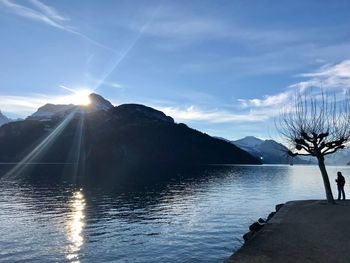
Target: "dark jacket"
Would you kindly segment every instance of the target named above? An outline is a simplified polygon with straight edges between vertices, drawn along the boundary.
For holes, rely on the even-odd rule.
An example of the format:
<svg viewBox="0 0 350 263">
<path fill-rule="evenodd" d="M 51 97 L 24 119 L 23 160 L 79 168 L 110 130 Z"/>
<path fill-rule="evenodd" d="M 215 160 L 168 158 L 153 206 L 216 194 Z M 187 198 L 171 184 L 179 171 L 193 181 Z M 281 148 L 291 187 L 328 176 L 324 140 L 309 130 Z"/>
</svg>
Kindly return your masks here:
<svg viewBox="0 0 350 263">
<path fill-rule="evenodd" d="M 342 175 L 338 175 L 338 178 L 336 180 L 338 187 L 343 187 L 345 184 L 345 179 Z"/>
</svg>

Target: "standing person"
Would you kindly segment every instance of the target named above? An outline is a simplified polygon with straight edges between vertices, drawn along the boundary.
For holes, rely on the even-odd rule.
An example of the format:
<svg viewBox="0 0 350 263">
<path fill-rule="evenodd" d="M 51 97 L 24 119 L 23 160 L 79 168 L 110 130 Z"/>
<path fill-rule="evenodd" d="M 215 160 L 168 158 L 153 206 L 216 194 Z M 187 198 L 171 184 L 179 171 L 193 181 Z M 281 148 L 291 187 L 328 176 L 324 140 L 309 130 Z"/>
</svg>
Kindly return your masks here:
<svg viewBox="0 0 350 263">
<path fill-rule="evenodd" d="M 343 196 L 343 200 L 345 200 L 345 190 L 344 192 L 345 179 L 342 175 L 342 174 L 339 170 L 337 173 L 337 179 L 335 180 L 337 184 L 338 190 L 338 200 L 342 199 L 341 198 L 341 194 Z"/>
</svg>

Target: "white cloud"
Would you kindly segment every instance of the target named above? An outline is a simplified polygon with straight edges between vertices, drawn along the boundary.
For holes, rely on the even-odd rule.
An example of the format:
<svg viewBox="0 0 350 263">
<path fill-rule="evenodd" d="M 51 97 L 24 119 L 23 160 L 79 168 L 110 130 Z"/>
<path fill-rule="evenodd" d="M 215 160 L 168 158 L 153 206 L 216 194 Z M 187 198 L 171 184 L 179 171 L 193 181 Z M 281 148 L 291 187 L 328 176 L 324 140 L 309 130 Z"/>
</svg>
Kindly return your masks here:
<svg viewBox="0 0 350 263">
<path fill-rule="evenodd" d="M 308 73 L 304 73 L 297 75 L 301 77 L 308 78 L 307 80 L 299 82 L 289 86 L 292 88 L 297 88 L 303 91 L 308 88 L 313 87 L 321 88 L 326 89 L 346 89 L 350 88 L 350 60 L 345 60 L 337 64 L 327 64 L 323 66 L 318 70 L 314 72 Z"/>
<path fill-rule="evenodd" d="M 190 121 L 203 122 L 218 123 L 241 122 L 260 122 L 265 120 L 269 117 L 259 114 L 258 112 L 253 113 L 251 112 L 238 114 L 226 111 L 214 109 L 215 110 L 202 110 L 192 105 L 186 108 L 172 107 L 155 107 L 162 111 L 166 114 L 173 117 L 177 121 Z"/>
<path fill-rule="evenodd" d="M 0 109 L 5 112 L 8 112 L 16 114 L 23 116 L 21 117 L 27 116 L 33 113 L 41 106 L 42 106 L 47 103 L 47 98 L 43 96 L 32 97 L 30 96 L 12 96 L 0 95 Z"/>
<path fill-rule="evenodd" d="M 57 12 L 52 8 L 38 1 L 33 2 L 38 9 L 36 11 L 35 9 L 18 4 L 13 1 L 9 0 L 0 0 L 0 3 L 6 7 L 12 12 L 20 16 L 39 21 L 53 27 L 68 31 L 71 31 L 70 27 L 63 24 L 61 24 L 63 17 L 63 16 L 57 14 Z"/>
<path fill-rule="evenodd" d="M 350 87 L 350 60 L 345 60 L 337 64 L 327 64 L 321 67 L 316 71 L 309 73 L 303 73 L 296 76 L 302 77 L 308 79 L 289 85 L 288 90 L 272 95 L 266 95 L 262 98 L 244 99 L 237 100 L 244 109 L 250 109 L 252 113 L 255 110 L 263 114 L 263 113 L 270 117 L 277 116 L 279 113 L 280 109 L 288 107 L 290 101 L 296 93 L 305 91 L 309 89 L 310 91 L 310 96 L 320 96 L 322 89 L 327 90 L 331 89 L 336 94 L 340 97 L 347 93 Z M 315 87 L 320 89 L 310 89 Z"/>
<path fill-rule="evenodd" d="M 63 16 L 56 11 L 56 10 L 49 6 L 44 4 L 41 2 L 37 0 L 30 0 L 31 3 L 44 13 L 48 15 L 50 17 L 55 20 L 62 21 L 68 21 L 71 20 L 67 17 Z"/>
<path fill-rule="evenodd" d="M 293 84 L 289 85 L 290 88 L 295 89 L 301 92 L 303 92 L 309 88 L 312 87 L 320 87 L 321 85 L 321 83 L 319 81 L 315 80 L 306 80 L 308 81 L 303 81 Z"/>
<path fill-rule="evenodd" d="M 290 99 L 291 95 L 292 95 L 290 91 L 286 91 L 275 95 L 265 95 L 264 98 L 260 99 L 255 98 L 246 100 L 247 99 L 240 99 L 238 100 L 244 108 L 245 107 L 258 107 L 256 108 L 264 107 L 268 107 L 281 105 L 285 103 Z"/>
<path fill-rule="evenodd" d="M 345 60 L 340 63 L 334 65 L 330 64 L 327 64 L 322 67 L 317 71 L 312 73 L 306 73 L 300 74 L 300 76 L 307 77 L 341 77 L 350 78 L 350 60 Z"/>
<path fill-rule="evenodd" d="M 43 3 L 37 0 L 29 0 L 33 7 L 30 7 L 16 3 L 15 1 L 9 0 L 0 0 L 0 5 L 4 6 L 8 11 L 14 14 L 33 20 L 43 23 L 47 25 L 70 33 L 78 36 L 86 40 L 92 44 L 110 51 L 114 53 L 119 54 L 120 53 L 111 48 L 99 42 L 92 39 L 84 34 L 79 32 L 72 26 L 66 23 L 71 19 L 58 13 L 54 8 Z"/>
</svg>

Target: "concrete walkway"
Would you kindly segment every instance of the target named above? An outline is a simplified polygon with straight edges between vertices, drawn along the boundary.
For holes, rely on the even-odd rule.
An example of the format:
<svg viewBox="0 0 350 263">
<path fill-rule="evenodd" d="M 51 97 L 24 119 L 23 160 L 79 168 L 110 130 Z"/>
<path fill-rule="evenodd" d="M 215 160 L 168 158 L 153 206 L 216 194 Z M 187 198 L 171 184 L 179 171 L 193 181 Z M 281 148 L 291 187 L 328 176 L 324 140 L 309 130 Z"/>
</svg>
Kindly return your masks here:
<svg viewBox="0 0 350 263">
<path fill-rule="evenodd" d="M 302 262 L 316 262 L 325 263 L 350 262 L 350 201 L 338 201 L 336 205 L 328 205 L 326 201 L 314 200 L 306 201 L 294 201 L 286 203 L 264 227 L 251 239 L 244 244 L 242 248 L 229 258 L 225 263 L 242 262 L 256 263 L 279 262 L 291 262 L 295 263 Z"/>
</svg>

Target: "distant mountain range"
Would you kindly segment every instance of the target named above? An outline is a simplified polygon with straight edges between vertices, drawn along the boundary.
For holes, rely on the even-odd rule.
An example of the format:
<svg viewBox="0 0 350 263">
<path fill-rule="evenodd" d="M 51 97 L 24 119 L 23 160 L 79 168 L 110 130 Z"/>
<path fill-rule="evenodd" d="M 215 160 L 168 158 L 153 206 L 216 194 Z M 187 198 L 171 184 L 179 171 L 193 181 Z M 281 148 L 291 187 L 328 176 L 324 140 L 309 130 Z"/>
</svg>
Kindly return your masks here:
<svg viewBox="0 0 350 263">
<path fill-rule="evenodd" d="M 273 140 L 262 140 L 253 136 L 249 136 L 235 141 L 230 141 L 235 145 L 240 148 L 248 152 L 257 158 L 259 158 L 263 163 L 268 164 L 311 164 L 315 162 L 312 159 L 308 158 L 307 159 L 298 157 L 291 157 L 287 154 L 288 150 L 284 145 L 277 142 Z"/>
<path fill-rule="evenodd" d="M 61 163 L 74 164 L 55 169 L 63 174 L 67 174 L 67 169 L 86 178 L 94 178 L 94 180 L 106 178 L 121 178 L 128 174 L 136 174 L 140 177 L 144 176 L 146 170 L 155 171 L 172 167 L 205 164 L 261 164 L 260 160 L 243 150 L 228 142 L 213 137 L 193 129 L 182 123 L 175 123 L 173 119 L 162 112 L 146 106 L 137 104 L 126 104 L 114 107 L 111 103 L 99 95 L 91 93 L 90 98 L 91 102 L 90 106 L 62 105 L 45 104 L 25 120 L 9 123 L 0 127 L 0 162 L 17 162 L 22 161 L 34 163 Z M 50 176 L 52 171 L 44 171 L 44 176 Z M 31 166 L 29 170 L 35 169 Z"/>
<path fill-rule="evenodd" d="M 339 150 L 335 153 L 330 155 L 327 155 L 325 159 L 325 163 L 329 165 L 350 165 L 350 148 L 347 148 Z"/>
<path fill-rule="evenodd" d="M 311 156 L 301 156 L 291 157 L 287 155 L 287 149 L 284 145 L 277 142 L 273 140 L 262 140 L 253 136 L 248 136 L 241 139 L 235 141 L 231 141 L 221 138 L 234 144 L 238 147 L 248 152 L 257 158 L 261 159 L 262 163 L 269 164 L 316 164 L 316 159 Z M 325 161 L 327 165 L 350 165 L 350 148 L 346 148 L 338 151 L 336 153 L 326 156 Z"/>
</svg>

